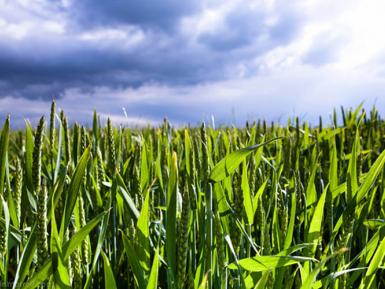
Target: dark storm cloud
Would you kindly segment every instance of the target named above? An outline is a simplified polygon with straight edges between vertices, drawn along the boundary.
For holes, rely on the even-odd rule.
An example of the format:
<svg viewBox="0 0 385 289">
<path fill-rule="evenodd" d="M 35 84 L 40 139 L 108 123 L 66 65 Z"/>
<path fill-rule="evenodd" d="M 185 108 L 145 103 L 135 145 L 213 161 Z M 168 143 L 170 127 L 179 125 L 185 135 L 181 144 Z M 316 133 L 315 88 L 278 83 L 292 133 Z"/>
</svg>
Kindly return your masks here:
<svg viewBox="0 0 385 289">
<path fill-rule="evenodd" d="M 174 29 L 181 17 L 194 13 L 198 7 L 198 1 L 177 1 L 173 0 L 159 1 L 93 1 L 83 0 L 61 7 L 61 14 L 64 18 L 66 31 L 64 35 L 47 34 L 43 31 L 31 31 L 23 39 L 7 38 L 0 39 L 0 64 L 1 96 L 11 95 L 32 98 L 49 98 L 53 95 L 61 95 L 65 89 L 74 87 L 88 90 L 97 85 L 104 85 L 108 87 L 129 86 L 136 86 L 152 81 L 169 83 L 194 82 L 199 81 L 198 66 L 207 71 L 207 67 L 193 59 L 199 59 L 206 62 L 205 56 L 193 57 L 197 53 L 184 46 L 183 41 Z M 120 33 L 127 33 L 128 41 L 132 31 L 144 34 L 143 43 L 126 50 L 121 38 L 100 37 L 94 41 L 86 41 L 78 38 L 83 34 L 92 34 L 98 29 L 102 30 L 111 28 Z M 16 25 L 30 17 L 36 22 L 42 22 L 48 19 L 39 9 L 31 8 L 32 14 L 18 9 L 18 4 L 0 4 L 14 12 L 4 16 L 5 19 L 15 20 Z M 40 9 L 58 13 L 60 9 L 60 2 L 46 2 Z M 18 19 L 21 14 L 25 12 L 25 19 Z M 0 10 L 0 26 L 2 16 Z M 8 7 L 15 5 L 13 10 Z"/>
<path fill-rule="evenodd" d="M 373 11 L 366 11 L 359 5 L 318 0 L 314 1 L 286 0 L 104 0 L 43 0 L 35 1 L 13 0 L 0 0 L 0 120 L 11 112 L 14 124 L 23 125 L 23 117 L 36 121 L 44 113 L 49 113 L 49 102 L 54 96 L 59 107 L 64 109 L 72 121 L 86 122 L 92 119 L 92 108 L 96 109 L 104 117 L 111 116 L 115 122 L 139 124 L 160 123 L 165 115 L 176 123 L 188 122 L 195 123 L 214 115 L 218 122 L 227 122 L 234 117 L 243 120 L 250 116 L 272 120 L 289 116 L 293 113 L 315 115 L 328 112 L 335 106 L 359 103 L 365 95 L 381 95 L 384 91 L 384 57 L 376 58 L 385 44 L 381 40 L 382 14 L 372 17 L 372 13 L 380 10 L 374 0 L 370 0 Z M 357 22 L 364 13 L 366 21 Z M 128 117 L 123 115 L 122 107 L 126 108 Z"/>
<path fill-rule="evenodd" d="M 76 87 L 87 90 L 95 86 L 102 85 L 109 87 L 130 86 L 137 86 L 150 82 L 158 82 L 170 84 L 191 84 L 223 77 L 221 68 L 232 60 L 226 60 L 220 55 L 209 55 L 187 47 L 176 53 L 175 49 L 184 45 L 178 45 L 177 40 L 170 40 L 166 49 L 157 47 L 149 43 L 145 43 L 132 51 L 117 50 L 110 47 L 100 49 L 81 43 L 62 52 L 50 52 L 50 46 L 45 47 L 43 43 L 30 47 L 28 43 L 24 44 L 29 52 L 23 55 L 9 51 L 0 55 L 0 78 L 2 82 L 2 93 L 6 95 L 11 94 L 28 97 L 52 97 L 52 93 L 59 96 L 66 88 Z M 36 49 L 40 54 L 29 57 L 30 53 Z M 63 41 L 63 46 L 67 44 Z"/>
<path fill-rule="evenodd" d="M 17 125 L 22 125 L 24 116 L 36 121 L 52 99 L 56 99 L 59 107 L 64 108 L 72 120 L 87 122 L 91 119 L 92 108 L 96 108 L 101 114 L 114 116 L 117 122 L 124 121 L 122 107 L 126 107 L 130 123 L 160 122 L 165 115 L 175 122 L 198 122 L 203 119 L 210 119 L 211 114 L 216 115 L 219 123 L 231 118 L 231 106 L 240 107 L 231 100 L 241 93 L 242 83 L 221 91 L 228 81 L 252 76 L 256 77 L 260 72 L 257 58 L 274 49 L 291 43 L 301 31 L 301 16 L 298 11 L 280 3 L 271 11 L 260 8 L 254 8 L 241 1 L 179 1 L 175 0 L 157 1 L 96 1 L 69 1 L 65 5 L 58 2 L 44 2 L 42 7 L 28 7 L 20 17 L 18 8 L 0 14 L 0 118 L 11 112 Z M 205 21 L 207 11 L 216 15 L 218 22 L 211 27 Z M 241 102 L 246 103 L 252 95 L 241 94 Z M 258 107 L 254 102 L 247 108 L 241 106 L 242 110 Z M 253 86 L 250 91 L 260 90 Z M 265 96 L 258 96 L 259 101 Z"/>
<path fill-rule="evenodd" d="M 146 28 L 158 30 L 173 30 L 181 17 L 192 14 L 198 11 L 201 6 L 201 2 L 194 0 L 161 0 L 143 0 L 139 1 L 129 0 L 111 0 L 107 1 L 101 0 L 82 0 L 75 1 L 70 12 L 77 20 L 79 26 L 98 26 L 121 25 L 122 23 L 136 25 Z"/>
<path fill-rule="evenodd" d="M 186 34 L 181 32 L 181 21 L 183 17 L 199 15 L 203 10 L 202 2 L 193 0 L 183 1 L 176 0 L 156 1 L 125 1 L 121 0 L 101 1 L 82 0 L 75 1 L 60 10 L 65 23 L 64 33 L 58 34 L 35 31 L 20 39 L 0 39 L 0 75 L 2 96 L 12 95 L 20 97 L 50 99 L 53 95 L 60 96 L 68 88 L 78 88 L 89 92 L 93 87 L 101 85 L 113 88 L 130 86 L 137 87 L 144 84 L 154 82 L 175 85 L 195 84 L 223 79 L 230 76 L 226 74 L 233 69 L 238 63 L 257 56 L 271 48 L 281 45 L 292 39 L 299 29 L 298 23 L 294 21 L 295 17 L 285 11 L 278 15 L 278 21 L 273 25 L 266 25 L 267 11 L 249 10 L 241 5 L 225 15 L 224 26 L 208 33 L 203 32 L 196 43 Z M 106 35 L 92 40 L 93 34 L 99 30 L 111 29 L 118 33 L 128 34 L 124 38 Z M 140 34 L 141 40 L 127 48 L 124 43 Z M 87 34 L 92 38 L 83 37 Z M 54 8 L 58 10 L 57 2 Z"/>
</svg>

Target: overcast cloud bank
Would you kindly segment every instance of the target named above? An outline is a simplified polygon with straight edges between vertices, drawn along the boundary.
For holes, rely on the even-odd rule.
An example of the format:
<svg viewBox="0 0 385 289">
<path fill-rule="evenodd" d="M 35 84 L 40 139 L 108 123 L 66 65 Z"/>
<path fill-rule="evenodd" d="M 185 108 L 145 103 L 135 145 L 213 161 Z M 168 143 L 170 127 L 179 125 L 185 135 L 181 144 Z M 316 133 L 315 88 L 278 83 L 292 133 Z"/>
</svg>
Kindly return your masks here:
<svg viewBox="0 0 385 289">
<path fill-rule="evenodd" d="M 288 1 L 200 0 L 131 1 L 117 0 L 108 1 L 72 0 L 53 1 L 41 0 L 32 2 L 25 0 L 10 1 L 0 0 L 0 117 L 4 118 L 7 113 L 12 113 L 15 124 L 21 124 L 24 118 L 35 119 L 49 110 L 49 103 L 54 97 L 73 121 L 89 122 L 94 107 L 104 116 L 110 116 L 117 122 L 139 125 L 159 123 L 165 116 L 176 124 L 195 123 L 215 117 L 218 123 L 231 123 L 234 119 L 239 122 L 261 118 L 285 122 L 287 117 L 298 115 L 310 121 L 317 119 L 319 114 L 327 116 L 336 105 L 356 106 L 363 100 L 368 108 L 376 102 L 383 113 L 385 105 L 384 51 L 385 39 L 381 37 L 385 19 L 381 14 L 385 5 L 374 0 L 364 1 Z M 127 112 L 127 119 L 123 113 L 123 106 Z"/>
</svg>

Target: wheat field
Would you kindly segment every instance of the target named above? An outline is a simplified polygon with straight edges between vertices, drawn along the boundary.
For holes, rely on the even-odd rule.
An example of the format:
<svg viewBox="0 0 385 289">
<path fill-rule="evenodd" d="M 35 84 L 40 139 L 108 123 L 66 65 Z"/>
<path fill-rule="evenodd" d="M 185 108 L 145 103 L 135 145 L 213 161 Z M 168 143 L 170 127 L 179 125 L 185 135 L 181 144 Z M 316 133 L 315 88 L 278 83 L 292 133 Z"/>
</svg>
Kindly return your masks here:
<svg viewBox="0 0 385 289">
<path fill-rule="evenodd" d="M 0 275 L 2 288 L 110 288 L 168 289 L 239 288 L 246 289 L 315 288 L 385 288 L 384 260 L 385 250 L 385 123 L 375 108 L 366 113 L 362 108 L 335 111 L 330 124 L 300 122 L 298 118 L 290 120 L 284 125 L 264 122 L 246 123 L 245 127 L 221 127 L 216 129 L 206 126 L 175 128 L 166 120 L 158 127 L 132 128 L 112 125 L 110 120 L 104 125 L 95 111 L 91 128 L 70 123 L 63 111 L 57 112 L 53 102 L 47 122 L 43 116 L 35 128 L 27 121 L 23 130 L 10 130 L 11 116 L 4 120 L 0 141 Z"/>
</svg>

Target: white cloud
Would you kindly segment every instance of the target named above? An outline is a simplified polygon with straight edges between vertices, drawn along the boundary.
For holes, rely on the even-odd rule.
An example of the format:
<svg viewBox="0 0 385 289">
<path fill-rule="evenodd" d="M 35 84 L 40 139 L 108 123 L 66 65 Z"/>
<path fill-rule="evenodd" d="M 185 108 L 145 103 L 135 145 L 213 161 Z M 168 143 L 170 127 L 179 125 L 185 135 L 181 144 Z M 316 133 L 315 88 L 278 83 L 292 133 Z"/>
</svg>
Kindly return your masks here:
<svg viewBox="0 0 385 289">
<path fill-rule="evenodd" d="M 146 36 L 143 31 L 135 27 L 129 26 L 124 26 L 117 28 L 102 28 L 94 30 L 84 32 L 80 32 L 77 38 L 84 42 L 88 42 L 95 45 L 99 47 L 118 49 L 123 50 L 132 49 L 136 47 L 144 41 Z M 115 44 L 119 44 L 118 48 Z"/>
</svg>

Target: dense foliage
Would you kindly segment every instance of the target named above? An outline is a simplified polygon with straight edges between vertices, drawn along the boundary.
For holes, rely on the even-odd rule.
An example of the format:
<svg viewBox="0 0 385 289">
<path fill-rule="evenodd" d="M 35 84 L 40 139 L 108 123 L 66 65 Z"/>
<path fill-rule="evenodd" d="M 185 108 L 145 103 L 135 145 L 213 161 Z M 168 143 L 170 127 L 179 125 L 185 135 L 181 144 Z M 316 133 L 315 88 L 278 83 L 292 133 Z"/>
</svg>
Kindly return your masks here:
<svg viewBox="0 0 385 289">
<path fill-rule="evenodd" d="M 10 131 L 10 118 L 6 119 L 0 137 L 0 256 L 0 275 L 3 287 L 24 288 L 179 288 L 385 288 L 384 260 L 385 250 L 385 124 L 374 108 L 368 115 L 362 109 L 343 111 L 340 126 L 335 112 L 331 125 L 323 128 L 322 121 L 314 128 L 296 119 L 285 126 L 262 123 L 246 124 L 246 128 L 228 127 L 219 128 L 199 127 L 174 128 L 165 120 L 162 126 L 137 129 L 112 126 L 110 120 L 104 128 L 95 112 L 92 129 L 75 124 L 70 128 L 63 111 L 57 117 L 54 102 L 48 123 L 42 118 L 34 130 L 27 121 L 23 131 Z"/>
</svg>

